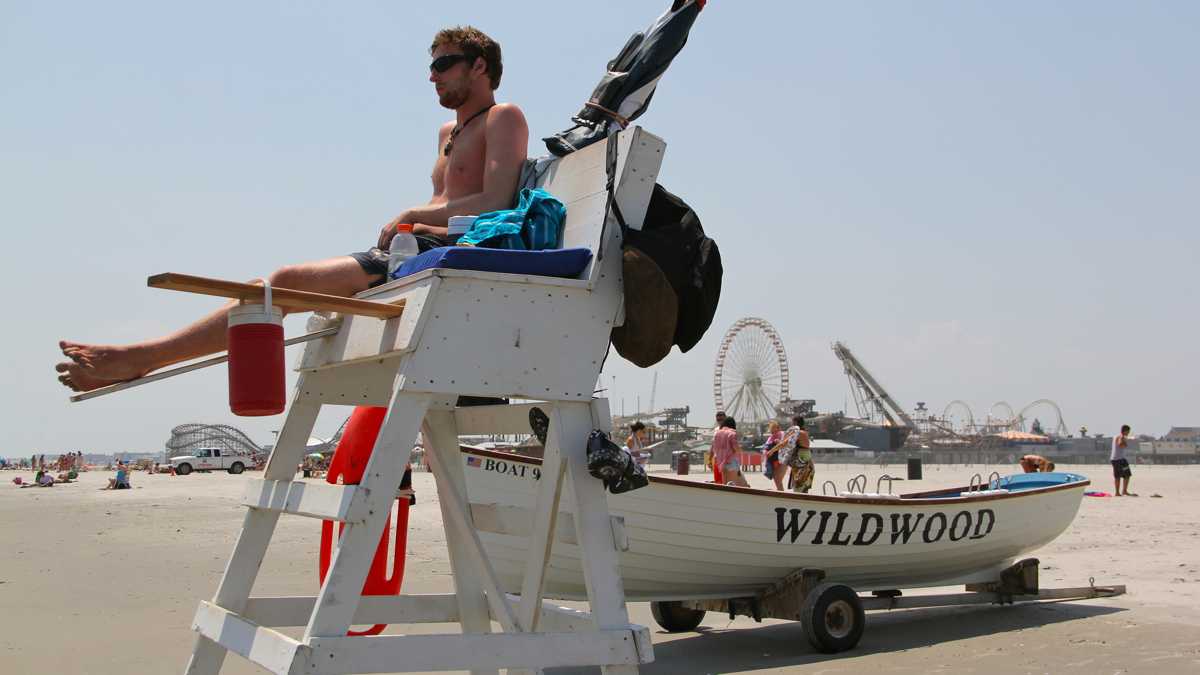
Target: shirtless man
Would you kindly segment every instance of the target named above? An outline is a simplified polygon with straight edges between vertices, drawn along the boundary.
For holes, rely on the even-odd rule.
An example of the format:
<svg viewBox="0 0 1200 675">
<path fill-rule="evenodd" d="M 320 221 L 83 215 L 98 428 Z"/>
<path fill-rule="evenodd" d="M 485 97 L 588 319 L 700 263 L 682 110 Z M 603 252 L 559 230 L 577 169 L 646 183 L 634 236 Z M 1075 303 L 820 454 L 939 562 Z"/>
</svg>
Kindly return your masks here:
<svg viewBox="0 0 1200 675">
<path fill-rule="evenodd" d="M 511 208 L 527 150 L 528 126 L 520 109 L 512 103 L 495 103 L 494 94 L 502 75 L 501 47 L 481 31 L 469 26 L 444 29 L 435 36 L 431 48 L 430 77 L 441 105 L 455 111 L 456 117 L 439 128 L 436 160 L 432 173 L 433 196 L 427 204 L 405 210 L 381 229 L 375 248 L 360 253 L 280 268 L 269 276 L 272 286 L 350 297 L 386 280 L 388 249 L 399 223 L 413 223 L 413 231 L 425 248 L 443 244 L 449 217 Z M 60 349 L 69 360 L 56 364 L 59 382 L 76 391 L 87 391 L 116 382 L 135 379 L 164 366 L 226 349 L 227 311 L 237 303 L 233 302 L 181 330 L 162 337 L 130 345 L 97 345 L 60 340 Z"/>
</svg>

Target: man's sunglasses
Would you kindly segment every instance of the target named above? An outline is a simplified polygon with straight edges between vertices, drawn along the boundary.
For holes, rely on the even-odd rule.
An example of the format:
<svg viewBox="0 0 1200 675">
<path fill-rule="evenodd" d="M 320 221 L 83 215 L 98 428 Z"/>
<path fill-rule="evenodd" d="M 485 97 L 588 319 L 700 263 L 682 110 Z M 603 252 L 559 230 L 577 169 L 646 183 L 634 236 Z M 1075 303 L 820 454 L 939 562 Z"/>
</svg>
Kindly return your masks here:
<svg viewBox="0 0 1200 675">
<path fill-rule="evenodd" d="M 447 71 L 458 63 L 468 61 L 473 61 L 473 57 L 470 57 L 464 54 L 447 54 L 434 59 L 429 66 L 432 72 L 443 73 Z"/>
</svg>

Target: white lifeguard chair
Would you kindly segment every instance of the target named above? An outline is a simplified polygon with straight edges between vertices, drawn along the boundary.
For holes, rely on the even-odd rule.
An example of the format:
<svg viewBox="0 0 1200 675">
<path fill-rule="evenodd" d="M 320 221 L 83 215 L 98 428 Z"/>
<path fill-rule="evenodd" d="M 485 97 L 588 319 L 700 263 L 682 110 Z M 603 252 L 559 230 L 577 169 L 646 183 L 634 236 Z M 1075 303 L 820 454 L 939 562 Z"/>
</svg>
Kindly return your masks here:
<svg viewBox="0 0 1200 675">
<path fill-rule="evenodd" d="M 660 139 L 635 126 L 606 143 L 598 143 L 549 164 L 537 182 L 567 205 L 564 247 L 587 247 L 594 253 L 585 271 L 575 279 L 448 269 L 429 269 L 362 293 L 360 299 L 405 305 L 401 316 L 389 319 L 343 314 L 335 333 L 308 344 L 299 366 L 300 378 L 262 479 L 251 479 L 243 503 L 250 508 L 214 599 L 201 602 L 192 625 L 199 634 L 186 672 L 191 675 L 216 674 L 230 650 L 278 674 L 370 673 L 451 670 L 492 673 L 502 668 L 532 670 L 561 666 L 600 665 L 606 673 L 636 673 L 638 664 L 654 660 L 648 629 L 629 623 L 604 486 L 586 471 L 586 442 L 590 429 L 611 427 L 607 400 L 592 397 L 613 329 L 623 318 L 621 230 L 609 207 L 610 190 L 629 227 L 641 228 L 666 145 Z M 458 435 L 529 433 L 528 413 L 535 404 L 551 418 L 521 595 L 505 594 L 472 523 Z M 417 435 L 422 429 L 439 496 L 456 592 L 444 595 L 360 596 L 361 590 Z M 315 597 L 249 597 L 279 516 L 284 513 L 345 522 L 323 586 Z M 322 405 L 387 405 L 388 411 L 360 485 L 338 485 L 292 480 Z M 590 613 L 566 609 L 541 600 L 564 482 L 569 480 L 575 531 L 583 559 Z M 462 634 L 346 636 L 352 624 L 460 622 Z M 458 395 L 521 398 L 539 403 L 456 408 Z M 305 626 L 299 640 L 273 629 L 280 626 Z"/>
</svg>

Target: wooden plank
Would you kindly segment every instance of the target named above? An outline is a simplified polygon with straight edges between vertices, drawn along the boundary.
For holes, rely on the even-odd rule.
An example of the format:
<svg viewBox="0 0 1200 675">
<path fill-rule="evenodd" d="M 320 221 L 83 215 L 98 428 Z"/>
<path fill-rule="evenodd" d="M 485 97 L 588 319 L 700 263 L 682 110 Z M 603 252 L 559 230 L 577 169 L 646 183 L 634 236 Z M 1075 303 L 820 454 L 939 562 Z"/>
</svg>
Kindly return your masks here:
<svg viewBox="0 0 1200 675">
<path fill-rule="evenodd" d="M 391 673 L 401 666 L 405 672 L 430 671 L 473 670 L 496 667 L 507 668 L 541 668 L 602 665 L 634 667 L 639 662 L 634 631 L 624 628 L 598 631 L 553 633 L 485 634 L 386 635 L 370 637 L 313 638 L 310 642 L 312 653 L 309 672 L 325 674 L 370 673 Z"/>
<path fill-rule="evenodd" d="M 472 570 L 466 543 L 467 533 L 450 514 L 453 510 L 445 485 L 456 489 L 466 495 L 466 482 L 460 455 L 455 417 L 452 410 L 429 411 L 423 433 L 426 440 L 427 460 L 435 476 L 449 560 L 453 577 L 462 633 L 485 634 L 492 632 L 490 612 L 483 584 L 479 573 Z M 498 675 L 498 668 L 474 668 L 470 675 Z M 438 403 L 453 404 L 454 399 L 447 396 L 438 399 Z M 507 597 L 502 599 L 507 605 Z"/>
<path fill-rule="evenodd" d="M 447 412 L 432 413 L 427 438 L 433 438 L 433 451 L 428 454 L 431 469 L 435 476 L 439 499 L 447 531 L 447 544 L 455 545 L 452 566 L 457 585 L 466 577 L 482 585 L 492 619 L 498 622 L 504 631 L 514 633 L 520 630 L 515 612 L 500 587 L 496 573 L 470 520 L 468 503 L 465 492 L 465 478 L 461 478 L 462 469 L 457 448 L 450 445 L 452 418 Z M 471 569 L 463 569 L 470 564 Z"/>
<path fill-rule="evenodd" d="M 359 625 L 380 624 L 454 623 L 459 621 L 457 596 L 453 594 L 414 594 L 394 596 L 362 596 L 354 616 L 354 624 Z M 261 626 L 270 627 L 301 626 L 306 624 L 315 606 L 316 596 L 287 596 L 283 597 L 252 597 L 247 602 L 243 617 Z"/>
<path fill-rule="evenodd" d="M 531 403 L 461 407 L 455 409 L 454 413 L 458 434 L 465 436 L 474 435 L 507 434 L 529 434 L 533 432 L 529 423 L 529 413 L 534 407 L 539 408 L 549 416 L 554 404 L 550 402 L 533 402 Z"/>
<path fill-rule="evenodd" d="M 606 495 L 602 482 L 587 472 L 586 443 L 593 425 L 591 404 L 562 401 L 556 406 L 552 424 L 559 427 L 560 453 L 565 464 L 574 502 L 573 515 L 579 546 L 589 605 L 596 629 L 603 631 L 628 627 L 629 621 Z M 654 661 L 653 651 L 648 631 L 632 633 L 639 638 L 635 649 L 641 663 Z M 605 665 L 602 669 L 604 675 L 631 675 L 637 672 L 636 665 Z"/>
<path fill-rule="evenodd" d="M 367 516 L 367 498 L 370 492 L 358 485 L 336 485 L 323 482 L 312 482 L 248 478 L 242 504 L 253 508 L 350 523 L 361 523 Z"/>
<path fill-rule="evenodd" d="M 532 523 L 532 529 L 522 585 L 518 619 L 523 631 L 536 631 L 539 623 L 546 572 L 556 535 L 557 519 L 567 465 L 561 460 L 559 415 L 553 409 L 550 414 L 551 421 L 544 454 L 542 478 L 539 483 Z"/>
<path fill-rule="evenodd" d="M 208 639 L 227 650 L 232 651 L 276 674 L 285 675 L 291 672 L 293 663 L 300 653 L 307 657 L 308 647 L 276 631 L 261 627 L 237 615 L 209 602 L 201 602 L 193 622 L 193 629 Z"/>
<path fill-rule="evenodd" d="M 403 313 L 404 303 L 390 304 L 284 288 L 272 287 L 272 304 L 293 310 L 306 311 L 323 310 L 385 319 L 399 316 Z M 163 273 L 149 277 L 147 283 L 149 287 L 230 298 L 249 302 L 262 301 L 264 292 L 263 286 L 253 284 L 174 273 Z"/>
</svg>

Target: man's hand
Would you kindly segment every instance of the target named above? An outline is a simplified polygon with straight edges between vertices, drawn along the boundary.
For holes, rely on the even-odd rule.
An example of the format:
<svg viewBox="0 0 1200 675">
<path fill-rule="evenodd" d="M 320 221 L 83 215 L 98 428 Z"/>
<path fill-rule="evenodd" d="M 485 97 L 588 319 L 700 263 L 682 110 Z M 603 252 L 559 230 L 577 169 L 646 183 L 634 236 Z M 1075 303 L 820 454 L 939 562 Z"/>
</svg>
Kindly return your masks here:
<svg viewBox="0 0 1200 675">
<path fill-rule="evenodd" d="M 385 251 L 389 249 L 391 241 L 394 237 L 397 231 L 397 224 L 411 221 L 408 217 L 408 212 L 405 212 L 388 223 L 381 230 L 377 246 L 381 249 Z"/>
</svg>

